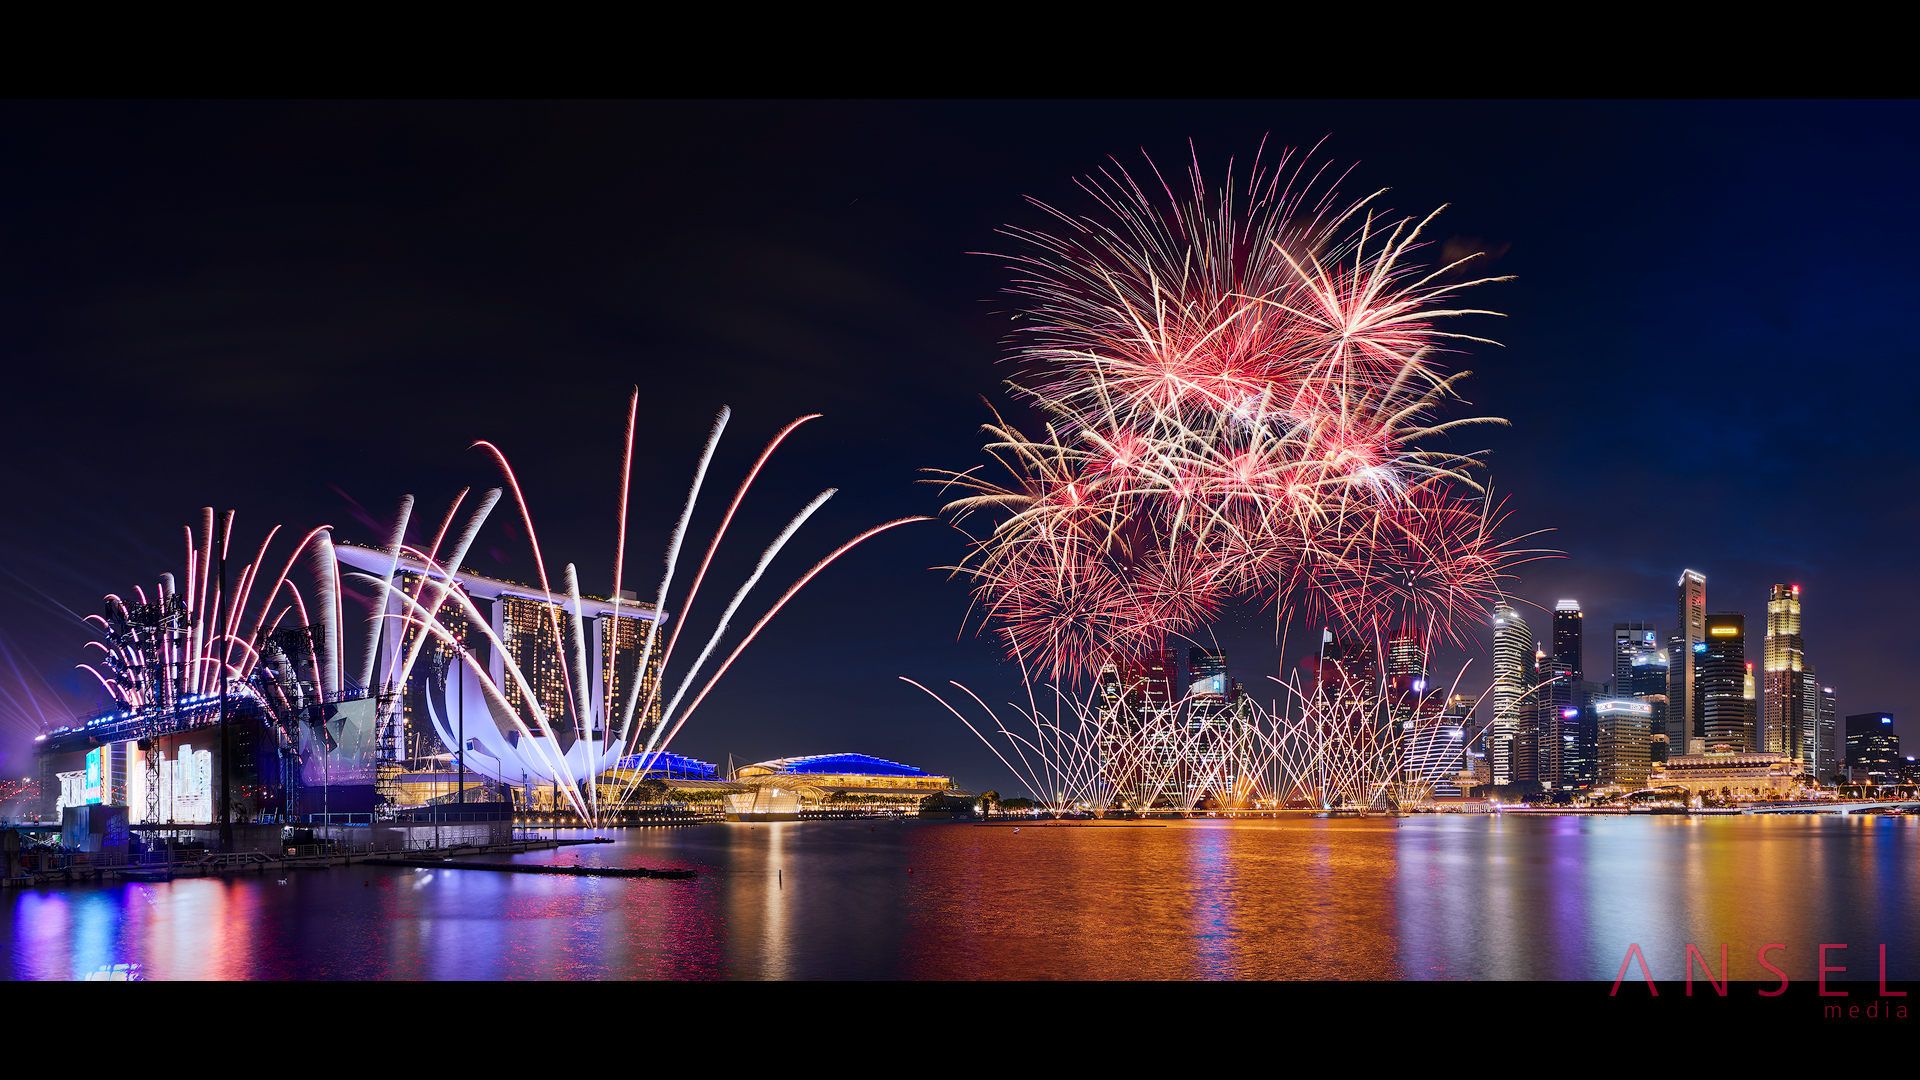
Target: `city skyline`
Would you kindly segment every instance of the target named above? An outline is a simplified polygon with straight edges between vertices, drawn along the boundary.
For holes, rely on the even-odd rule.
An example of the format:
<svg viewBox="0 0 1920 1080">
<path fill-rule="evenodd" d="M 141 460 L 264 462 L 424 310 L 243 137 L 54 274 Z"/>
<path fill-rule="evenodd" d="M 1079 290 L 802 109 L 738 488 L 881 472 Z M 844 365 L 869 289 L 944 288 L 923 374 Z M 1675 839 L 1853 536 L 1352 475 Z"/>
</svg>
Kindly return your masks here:
<svg viewBox="0 0 1920 1080">
<path fill-rule="evenodd" d="M 1508 529 L 1566 557 L 1523 565 L 1510 593 L 1550 653 L 1554 605 L 1575 598 L 1590 626 L 1579 659 L 1586 673 L 1611 672 L 1614 622 L 1672 631 L 1674 580 L 1691 567 L 1707 577 L 1707 610 L 1743 613 L 1745 654 L 1762 680 L 1771 589 L 1798 583 L 1806 600 L 1800 647 L 1845 716 L 1881 709 L 1912 723 L 1897 617 L 1920 588 L 1884 540 L 1906 534 L 1914 452 L 1896 437 L 1911 378 L 1895 313 L 1914 271 L 1896 262 L 1909 195 L 1880 189 L 1912 165 L 1911 106 L 1605 105 L 1038 105 L 1070 138 L 1040 137 L 1010 105 L 824 105 L 572 107 L 26 106 L 0 114 L 11 166 L 0 182 L 9 246 L 4 352 L 17 381 L 5 425 L 10 497 L 0 635 L 27 684 L 7 712 L 0 748 L 17 765 L 26 713 L 91 706 L 71 672 L 102 594 L 178 569 L 179 529 L 208 504 L 238 508 L 237 538 L 332 523 L 341 539 L 374 545 L 400 494 L 440 502 L 487 471 L 466 446 L 490 438 L 517 454 L 555 557 L 581 563 L 584 590 L 607 592 L 613 528 L 596 502 L 618 457 L 608 437 L 634 384 L 650 402 L 635 520 L 672 521 L 701 431 L 722 404 L 760 434 L 807 410 L 827 413 L 762 484 L 784 496 L 819 477 L 844 492 L 822 514 L 821 543 L 869 521 L 932 510 L 942 501 L 917 470 L 974 465 L 978 426 L 1007 404 L 1005 275 L 998 226 L 1040 224 L 1022 195 L 1084 210 L 1072 180 L 1147 152 L 1176 170 L 1191 149 L 1216 174 L 1269 139 L 1354 171 L 1341 189 L 1357 196 L 1389 182 L 1393 209 L 1422 213 L 1446 202 L 1434 240 L 1518 278 L 1485 299 L 1508 317 L 1462 328 L 1504 342 L 1450 357 L 1473 415 L 1505 416 L 1513 426 L 1455 438 L 1458 450 L 1486 449 L 1495 492 L 1511 498 Z M 951 529 L 864 550 L 783 615 L 678 750 L 707 761 L 854 749 L 999 786 L 999 768 L 895 676 L 961 679 L 1005 700 L 1018 683 L 968 618 L 966 589 L 937 571 L 963 554 Z M 1317 627 L 1287 626 L 1282 650 L 1268 611 L 1228 610 L 1201 647 L 1225 649 L 1249 695 L 1308 652 Z M 1472 661 L 1460 690 L 1482 696 L 1494 666 L 1487 641 L 1426 658 L 1436 676 Z M 475 550 L 478 572 L 524 583 L 532 567 L 505 532 Z M 1768 399 L 1780 372 L 1810 364 L 1820 375 L 1795 402 Z M 1676 385 L 1630 401 L 1610 383 L 1649 375 Z M 742 512 L 764 527 L 786 508 L 773 497 Z M 1777 206 L 1794 207 L 1793 226 L 1755 228 Z M 1591 145 L 1615 145 L 1617 162 L 1588 170 Z M 648 524 L 630 543 L 657 552 L 664 527 Z M 746 544 L 718 556 L 737 569 L 758 553 Z M 1624 444 L 1656 448 L 1630 461 L 1601 452 Z M 1728 392 L 1709 401 L 1684 389 L 1710 380 Z M 1810 422 L 1770 425 L 1776 405 Z M 819 556 L 796 543 L 793 572 Z M 1807 513 L 1768 512 L 1791 496 Z"/>
</svg>

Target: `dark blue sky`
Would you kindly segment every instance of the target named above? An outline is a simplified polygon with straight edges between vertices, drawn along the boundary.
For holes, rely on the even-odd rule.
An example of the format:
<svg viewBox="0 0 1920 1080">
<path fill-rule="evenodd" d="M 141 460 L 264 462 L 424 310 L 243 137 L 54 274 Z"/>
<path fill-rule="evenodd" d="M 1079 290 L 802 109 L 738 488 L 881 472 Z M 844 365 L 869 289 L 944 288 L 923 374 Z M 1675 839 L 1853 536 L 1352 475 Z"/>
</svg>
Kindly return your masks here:
<svg viewBox="0 0 1920 1080">
<path fill-rule="evenodd" d="M 640 385 L 645 418 L 628 570 L 647 594 L 710 416 L 724 403 L 736 411 L 695 536 L 704 537 L 744 466 L 779 424 L 818 411 L 758 484 L 708 589 L 730 591 L 787 517 L 823 486 L 842 488 L 769 573 L 762 603 L 836 543 L 869 524 L 939 506 L 917 470 L 977 465 L 985 397 L 1004 406 L 1006 285 L 997 226 L 1045 224 L 1023 196 L 1088 211 L 1071 181 L 1116 159 L 1181 168 L 1191 140 L 1210 176 L 1267 140 L 1356 166 L 1341 190 L 1414 214 L 1450 203 L 1431 234 L 1510 244 L 1477 302 L 1507 314 L 1476 329 L 1505 343 L 1464 357 L 1466 414 L 1507 417 L 1512 428 L 1476 430 L 1517 531 L 1567 556 L 1526 566 L 1515 594 L 1540 605 L 1577 597 L 1588 611 L 1588 669 L 1605 671 L 1607 627 L 1632 618 L 1671 627 L 1680 569 L 1706 573 L 1709 609 L 1745 612 L 1756 647 L 1769 583 L 1802 584 L 1808 653 L 1846 713 L 1890 708 L 1908 729 L 1916 709 L 1906 623 L 1916 604 L 1913 316 L 1917 107 L 1908 104 L 1366 103 L 343 104 L 16 104 L 0 107 L 0 439 L 6 488 L 0 535 L 0 632 L 15 670 L 0 663 L 0 737 L 17 767 L 33 713 L 91 709 L 96 697 L 71 675 L 100 596 L 181 568 L 181 529 L 206 504 L 236 508 L 243 545 L 277 522 L 374 541 L 335 487 L 383 517 L 409 491 L 436 513 L 459 487 L 495 482 L 471 440 L 497 441 L 519 467 L 550 563 L 579 562 L 587 589 L 610 584 L 620 429 L 628 386 Z M 744 657 L 674 747 L 711 761 L 854 749 L 954 773 L 971 786 L 1019 787 L 964 728 L 896 676 L 968 682 L 992 702 L 1014 695 L 1017 679 L 968 625 L 966 587 L 931 569 L 962 557 L 962 536 L 925 523 L 881 537 L 821 576 Z M 1280 664 L 1270 614 L 1242 613 L 1219 630 L 1250 687 Z M 525 550 L 495 532 L 485 542 L 520 562 L 474 566 L 529 579 Z M 1468 653 L 1467 687 L 1485 683 L 1483 650 Z"/>
</svg>

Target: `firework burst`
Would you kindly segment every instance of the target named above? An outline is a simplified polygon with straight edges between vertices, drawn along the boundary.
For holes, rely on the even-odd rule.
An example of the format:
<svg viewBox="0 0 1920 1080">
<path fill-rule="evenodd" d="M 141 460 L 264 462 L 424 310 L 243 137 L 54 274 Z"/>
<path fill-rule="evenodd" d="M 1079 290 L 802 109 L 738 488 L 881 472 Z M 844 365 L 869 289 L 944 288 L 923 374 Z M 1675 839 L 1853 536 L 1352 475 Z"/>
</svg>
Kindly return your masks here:
<svg viewBox="0 0 1920 1080">
<path fill-rule="evenodd" d="M 1463 280 L 1470 260 L 1424 269 L 1414 259 L 1431 218 L 1386 220 L 1374 207 L 1378 194 L 1343 205 L 1319 172 L 1287 155 L 1271 168 L 1255 162 L 1250 181 L 1209 190 L 1196 162 L 1179 196 L 1155 168 L 1148 187 L 1117 166 L 1081 183 L 1105 213 L 1077 218 L 1037 203 L 1063 226 L 1052 232 L 1008 229 L 1029 251 L 1013 259 L 1015 293 L 1029 302 L 1013 352 L 1023 371 L 1012 387 L 1045 428 L 1031 437 L 997 416 L 987 448 L 1009 477 L 1000 481 L 973 469 L 941 478 L 966 493 L 946 507 L 957 523 L 979 515 L 996 519 L 958 570 L 975 580 L 978 607 L 1021 663 L 1056 680 L 1090 676 L 1106 658 L 1153 648 L 1206 624 L 1225 603 L 1244 600 L 1309 612 L 1364 638 L 1409 625 L 1438 640 L 1459 640 L 1462 621 L 1478 616 L 1521 554 L 1496 535 L 1503 513 L 1479 480 L 1475 456 L 1432 448 L 1456 429 L 1497 419 L 1441 419 L 1465 373 L 1446 374 L 1435 359 L 1445 349 L 1482 339 L 1441 329 L 1452 317 L 1492 313 L 1455 304 L 1459 291 L 1497 279 Z"/>
</svg>

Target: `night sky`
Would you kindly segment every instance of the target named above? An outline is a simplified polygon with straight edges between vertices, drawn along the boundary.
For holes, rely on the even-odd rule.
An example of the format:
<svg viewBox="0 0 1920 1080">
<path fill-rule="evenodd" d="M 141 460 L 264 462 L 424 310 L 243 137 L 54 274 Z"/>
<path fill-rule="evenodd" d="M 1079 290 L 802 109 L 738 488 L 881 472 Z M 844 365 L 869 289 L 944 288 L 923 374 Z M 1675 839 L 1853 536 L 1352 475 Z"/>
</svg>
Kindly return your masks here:
<svg viewBox="0 0 1920 1080">
<path fill-rule="evenodd" d="M 1473 372 L 1455 416 L 1504 416 L 1512 427 L 1469 429 L 1519 534 L 1564 556 L 1524 565 L 1513 594 L 1538 606 L 1576 597 L 1586 609 L 1588 677 L 1605 677 L 1613 621 L 1673 626 L 1679 571 L 1706 573 L 1709 611 L 1744 612 L 1756 661 L 1771 582 L 1801 584 L 1808 656 L 1847 714 L 1887 708 L 1916 737 L 1909 622 L 1920 596 L 1912 555 L 1919 467 L 1913 445 L 1919 107 L 1910 104 L 1570 103 L 30 104 L 0 106 L 0 445 L 6 463 L 0 539 L 0 766 L 22 775 L 32 735 L 101 704 L 92 676 L 73 672 L 101 596 L 184 569 L 182 530 L 206 505 L 237 509 L 236 547 L 250 551 L 274 523 L 374 545 L 404 493 L 435 523 L 456 491 L 499 483 L 474 439 L 497 442 L 519 470 L 550 567 L 577 561 L 587 591 L 611 588 L 622 427 L 631 386 L 642 393 L 627 585 L 649 598 L 703 438 L 721 405 L 735 410 L 690 536 L 704 544 L 746 466 L 779 425 L 817 411 L 756 482 L 689 623 L 702 634 L 784 521 L 823 487 L 841 489 L 778 560 L 743 613 L 754 617 L 815 559 L 864 527 L 942 505 L 920 470 L 979 465 L 988 404 L 1005 409 L 1010 298 L 1000 226 L 1045 227 L 1029 196 L 1077 213 L 1095 209 L 1073 180 L 1106 167 L 1183 169 L 1193 153 L 1214 181 L 1260 148 L 1309 147 L 1349 172 L 1339 191 L 1417 215 L 1449 203 L 1429 235 L 1505 248 L 1474 304 L 1506 313 L 1462 328 L 1502 341 L 1448 361 Z M 814 581 L 737 664 L 673 746 L 709 762 L 852 750 L 908 762 L 979 788 L 1024 789 L 957 720 L 897 677 L 967 683 L 993 704 L 1018 696 L 1018 674 L 968 619 L 968 587 L 937 569 L 962 559 L 966 537 L 944 523 L 919 523 L 875 538 Z M 1214 629 L 1254 694 L 1283 662 L 1271 611 L 1245 610 Z M 468 563 L 484 574 L 533 581 L 525 539 L 498 510 Z M 1486 633 L 1440 666 L 1476 693 L 1491 674 Z M 1291 664 L 1312 639 L 1294 626 L 1283 658 Z"/>
</svg>

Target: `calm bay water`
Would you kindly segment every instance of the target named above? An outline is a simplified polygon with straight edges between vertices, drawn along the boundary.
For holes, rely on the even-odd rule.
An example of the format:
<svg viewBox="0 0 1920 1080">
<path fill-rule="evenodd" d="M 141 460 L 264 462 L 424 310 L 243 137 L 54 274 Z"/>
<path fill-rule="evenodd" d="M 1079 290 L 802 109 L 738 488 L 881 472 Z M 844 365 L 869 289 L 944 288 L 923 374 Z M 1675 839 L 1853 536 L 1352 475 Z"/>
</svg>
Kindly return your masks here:
<svg viewBox="0 0 1920 1080">
<path fill-rule="evenodd" d="M 1887 944 L 1891 980 L 1920 979 L 1920 820 L 1864 817 L 1630 818 L 1440 816 L 1397 819 L 1173 822 L 1163 826 L 848 822 L 702 826 L 622 832 L 617 843 L 530 853 L 518 861 L 699 869 L 692 882 L 360 867 L 272 875 L 16 890 L 0 893 L 0 975 L 13 979 L 75 979 L 113 964 L 137 964 L 146 979 L 1440 979 L 1614 980 L 1630 943 L 1640 945 L 1659 979 L 1678 979 L 1689 941 L 1716 959 L 1725 941 L 1735 980 L 1772 979 L 1753 959 L 1760 944 L 1783 943 L 1768 959 L 1797 982 L 1815 980 L 1819 943 L 1850 945 L 1827 956 L 1853 979 L 1876 979 L 1879 944 Z"/>
</svg>

